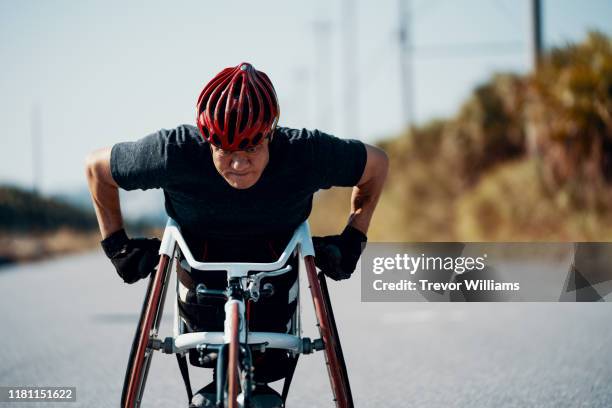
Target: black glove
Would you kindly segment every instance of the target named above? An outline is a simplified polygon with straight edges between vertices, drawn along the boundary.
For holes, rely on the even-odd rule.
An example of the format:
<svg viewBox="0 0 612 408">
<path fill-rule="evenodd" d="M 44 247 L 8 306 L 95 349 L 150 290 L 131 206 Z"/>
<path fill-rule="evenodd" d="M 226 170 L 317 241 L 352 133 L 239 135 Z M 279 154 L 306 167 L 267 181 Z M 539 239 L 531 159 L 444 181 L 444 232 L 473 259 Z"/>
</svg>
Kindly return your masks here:
<svg viewBox="0 0 612 408">
<path fill-rule="evenodd" d="M 358 260 L 362 252 L 362 244 L 367 243 L 367 236 L 357 229 L 348 224 L 341 235 L 337 235 L 321 237 L 313 237 L 313 241 L 315 252 L 315 265 L 327 276 L 334 280 L 348 279 L 354 271 Z"/>
<path fill-rule="evenodd" d="M 126 234 L 124 229 L 120 229 L 101 241 L 102 248 L 115 267 L 118 274 L 126 283 L 130 284 L 148 276 L 154 270 L 158 263 L 159 259 L 158 252 L 161 244 L 160 240 L 156 238 L 150 239 L 141 238 L 135 239 L 130 239 Z"/>
</svg>

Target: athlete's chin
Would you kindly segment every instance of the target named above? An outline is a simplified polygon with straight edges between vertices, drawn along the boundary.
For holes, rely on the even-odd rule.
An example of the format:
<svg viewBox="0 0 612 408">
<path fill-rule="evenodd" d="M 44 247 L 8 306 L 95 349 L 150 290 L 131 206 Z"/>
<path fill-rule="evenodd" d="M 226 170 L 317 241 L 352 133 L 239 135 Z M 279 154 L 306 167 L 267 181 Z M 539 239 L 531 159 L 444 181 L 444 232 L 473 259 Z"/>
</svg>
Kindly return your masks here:
<svg viewBox="0 0 612 408">
<path fill-rule="evenodd" d="M 238 189 L 247 189 L 253 186 L 259 179 L 259 175 L 245 174 L 247 175 L 225 174 L 225 179 L 231 187 Z"/>
<path fill-rule="evenodd" d="M 256 183 L 234 183 L 230 182 L 230 184 L 233 188 L 238 189 L 247 189 L 253 186 Z"/>
</svg>

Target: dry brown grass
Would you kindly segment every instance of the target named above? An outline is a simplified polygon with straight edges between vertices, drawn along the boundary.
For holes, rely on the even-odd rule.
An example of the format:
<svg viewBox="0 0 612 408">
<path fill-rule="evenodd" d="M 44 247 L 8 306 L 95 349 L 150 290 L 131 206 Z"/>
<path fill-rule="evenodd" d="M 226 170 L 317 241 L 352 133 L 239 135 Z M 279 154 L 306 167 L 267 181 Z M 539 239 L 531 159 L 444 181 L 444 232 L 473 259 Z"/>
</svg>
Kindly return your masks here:
<svg viewBox="0 0 612 408">
<path fill-rule="evenodd" d="M 10 233 L 4 232 L 0 234 L 0 258 L 7 262 L 16 262 L 33 261 L 66 254 L 79 252 L 95 248 L 99 245 L 100 235 L 98 231 L 77 231 L 66 228 L 61 228 L 55 231 L 42 233 Z"/>
<path fill-rule="evenodd" d="M 569 197 L 570 193 L 562 188 L 552 191 L 547 190 L 538 174 L 538 162 L 534 159 L 523 159 L 504 164 L 496 168 L 488 174 L 471 190 L 467 192 L 458 200 L 455 211 L 457 221 L 455 227 L 456 236 L 463 241 L 548 241 L 563 242 L 586 241 L 612 241 L 612 214 L 608 211 L 602 211 L 595 208 L 574 207 Z"/>
</svg>

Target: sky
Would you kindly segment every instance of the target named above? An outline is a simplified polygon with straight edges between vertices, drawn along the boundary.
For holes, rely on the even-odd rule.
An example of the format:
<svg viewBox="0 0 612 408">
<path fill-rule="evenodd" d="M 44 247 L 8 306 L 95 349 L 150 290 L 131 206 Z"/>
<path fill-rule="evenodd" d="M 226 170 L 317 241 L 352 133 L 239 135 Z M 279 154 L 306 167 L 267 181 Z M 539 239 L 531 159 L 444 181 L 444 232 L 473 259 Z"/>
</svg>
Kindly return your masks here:
<svg viewBox="0 0 612 408">
<path fill-rule="evenodd" d="M 4 126 L 0 139 L 0 182 L 30 187 L 34 179 L 32 130 L 36 128 L 41 191 L 49 193 L 85 186 L 83 164 L 87 152 L 122 141 L 135 140 L 157 130 L 195 121 L 195 102 L 203 85 L 223 68 L 247 61 L 268 74 L 275 85 L 281 108 L 280 126 L 315 128 L 343 137 L 371 142 L 399 134 L 404 127 L 401 98 L 398 28 L 398 0 L 323 0 L 305 1 L 260 0 L 256 2 L 182 1 L 67 1 L 0 0 L 0 122 Z M 484 82 L 495 72 L 529 72 L 529 0 L 404 0 L 410 5 L 415 119 L 417 124 L 438 117 L 451 117 L 477 84 Z M 547 0 L 543 2 L 544 44 L 549 47 L 582 40 L 590 28 L 612 34 L 612 0 Z M 351 2 L 353 19 L 350 47 L 346 48 L 346 9 Z M 346 118 L 347 82 L 354 109 L 351 122 Z"/>
</svg>

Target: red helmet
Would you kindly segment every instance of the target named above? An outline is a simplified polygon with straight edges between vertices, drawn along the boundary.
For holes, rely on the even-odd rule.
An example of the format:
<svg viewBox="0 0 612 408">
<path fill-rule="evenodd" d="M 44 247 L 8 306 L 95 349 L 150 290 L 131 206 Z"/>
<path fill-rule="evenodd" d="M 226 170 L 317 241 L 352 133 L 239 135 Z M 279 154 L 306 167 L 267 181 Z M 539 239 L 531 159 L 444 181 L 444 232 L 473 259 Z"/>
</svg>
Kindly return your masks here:
<svg viewBox="0 0 612 408">
<path fill-rule="evenodd" d="M 197 125 L 204 139 L 210 143 L 225 150 L 235 151 L 258 145 L 267 137 L 271 137 L 279 118 L 279 109 L 277 97 L 273 85 L 265 73 L 255 70 L 250 63 L 242 63 L 234 67 L 225 68 L 206 85 L 199 96 L 197 104 Z"/>
</svg>

